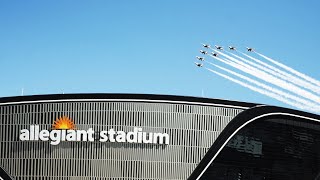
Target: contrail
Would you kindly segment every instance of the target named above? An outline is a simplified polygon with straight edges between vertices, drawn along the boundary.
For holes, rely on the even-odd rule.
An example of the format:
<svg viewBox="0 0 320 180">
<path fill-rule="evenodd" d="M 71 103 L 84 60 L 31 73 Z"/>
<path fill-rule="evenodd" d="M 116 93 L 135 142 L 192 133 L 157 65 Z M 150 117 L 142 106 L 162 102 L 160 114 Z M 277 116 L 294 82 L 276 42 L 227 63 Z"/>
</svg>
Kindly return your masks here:
<svg viewBox="0 0 320 180">
<path fill-rule="evenodd" d="M 208 56 L 212 56 L 210 57 L 214 58 L 219 61 L 228 65 L 233 66 L 233 67 L 238 69 L 238 68 L 232 65 L 236 64 L 231 61 L 226 59 L 224 59 L 210 55 Z M 206 61 L 209 63 L 211 62 Z"/>
<path fill-rule="evenodd" d="M 259 60 L 242 52 L 238 51 L 238 52 L 256 62 L 260 64 L 261 64 L 261 65 L 255 64 L 257 65 L 261 67 L 263 64 L 262 68 L 264 68 L 263 70 L 268 72 L 279 77 L 283 79 L 306 89 L 308 89 L 318 94 L 320 94 L 320 87 L 313 84 L 305 81 L 295 76 L 285 72 L 277 68 Z M 229 54 L 236 56 L 234 57 L 243 58 L 232 53 Z M 273 71 L 273 73 L 271 72 L 269 71 Z M 254 64 L 256 63 L 252 63 Z"/>
<path fill-rule="evenodd" d="M 320 86 L 320 81 L 317 80 L 306 75 L 302 73 L 301 73 L 298 71 L 283 64 L 272 59 L 257 52 L 255 52 L 255 53 L 269 61 L 290 72 L 310 82 L 318 86 Z"/>
<path fill-rule="evenodd" d="M 259 93 L 270 97 L 278 100 L 282 102 L 292 106 L 295 107 L 302 109 L 306 109 L 304 108 L 306 107 L 301 104 L 293 102 L 274 93 L 269 92 L 255 87 L 248 84 L 239 80 L 232 78 L 231 77 L 213 70 L 205 67 L 208 71 L 215 73 L 215 74 L 220 76 L 231 81 L 249 89 L 251 89 L 251 90 Z"/>
<path fill-rule="evenodd" d="M 220 58 L 218 58 L 214 56 L 210 56 L 238 69 L 242 71 L 252 75 L 265 81 L 280 87 L 287 90 L 304 97 L 308 99 L 317 103 L 320 103 L 320 97 L 315 95 L 312 93 L 296 86 L 283 80 L 277 78 L 272 75 L 270 75 L 255 68 L 240 61 L 221 52 L 215 50 L 215 51 L 229 59 L 238 63 L 224 61 Z"/>
<path fill-rule="evenodd" d="M 280 95 L 284 97 L 284 98 L 288 98 L 300 103 L 304 104 L 309 107 L 304 109 L 307 109 L 311 111 L 315 111 L 317 112 L 318 110 L 314 108 L 320 108 L 320 106 L 307 100 L 303 99 L 291 94 L 285 92 L 267 85 L 263 83 L 259 82 L 248 77 L 240 74 L 233 71 L 210 62 L 207 62 L 210 64 L 218 68 L 236 76 L 247 81 L 256 85 L 264 89 Z"/>
<path fill-rule="evenodd" d="M 273 70 L 277 71 L 277 72 L 282 74 L 282 72 L 284 76 L 285 75 L 288 73 L 285 73 L 281 70 L 277 68 L 275 68 L 275 67 L 268 64 L 260 60 L 246 54 L 240 51 L 236 51 L 238 52 L 254 61 L 261 64 L 262 65 L 269 68 L 269 69 L 273 69 Z"/>
</svg>

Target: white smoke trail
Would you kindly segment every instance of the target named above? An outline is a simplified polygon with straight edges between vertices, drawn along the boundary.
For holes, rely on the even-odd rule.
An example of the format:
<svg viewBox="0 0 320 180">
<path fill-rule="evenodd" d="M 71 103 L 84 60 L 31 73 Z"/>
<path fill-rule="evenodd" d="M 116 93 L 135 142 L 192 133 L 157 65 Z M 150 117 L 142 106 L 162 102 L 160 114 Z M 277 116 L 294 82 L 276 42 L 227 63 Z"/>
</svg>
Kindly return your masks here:
<svg viewBox="0 0 320 180">
<path fill-rule="evenodd" d="M 306 105 L 306 108 L 304 109 L 316 112 L 320 109 L 320 106 L 316 104 L 306 100 L 280 90 L 272 87 L 265 84 L 252 79 L 246 76 L 240 74 L 233 71 L 210 62 L 207 62 L 210 64 L 218 68 L 236 76 L 247 81 L 256 85 L 264 89 L 280 95 L 284 97 L 284 98 L 288 98 L 300 103 Z M 317 108 L 319 109 L 314 109 Z"/>
<path fill-rule="evenodd" d="M 226 53 L 230 54 L 236 58 L 237 58 L 247 63 L 260 69 L 265 71 L 267 68 L 260 65 L 256 63 L 252 62 L 248 60 L 233 53 L 229 52 L 226 51 Z"/>
<path fill-rule="evenodd" d="M 247 57 L 258 63 L 259 63 L 264 66 L 270 69 L 272 69 L 278 72 L 279 73 L 283 74 L 284 75 L 289 74 L 287 73 L 286 73 L 279 69 L 264 62 L 260 60 L 246 54 L 240 51 L 236 51 Z"/>
<path fill-rule="evenodd" d="M 292 106 L 300 109 L 304 109 L 305 107 L 304 105 L 297 103 L 291 101 L 278 95 L 274 93 L 272 93 L 250 85 L 246 83 L 236 79 L 232 78 L 231 77 L 213 70 L 205 67 L 208 71 L 215 73 L 215 74 L 220 76 L 233 82 L 238 84 L 251 90 L 267 96 L 278 100 L 282 102 Z"/>
<path fill-rule="evenodd" d="M 242 52 L 238 51 L 238 52 L 256 62 L 261 64 L 261 65 L 254 63 L 251 65 L 255 64 L 259 66 L 255 66 L 257 67 L 261 69 L 262 68 L 260 67 L 265 68 L 261 70 L 263 70 L 279 77 L 287 81 L 297 85 L 306 89 L 308 89 L 318 94 L 320 94 L 320 87 L 310 83 L 295 76 L 291 74 L 285 72 L 277 68 L 259 60 Z M 242 60 L 245 59 L 232 53 L 229 53 Z M 253 62 L 249 63 L 250 62 L 244 61 L 250 64 Z M 261 66 L 262 65 L 264 66 Z M 274 72 L 271 72 L 272 71 Z"/>
<path fill-rule="evenodd" d="M 311 83 L 316 84 L 314 85 L 320 86 L 320 81 L 317 80 L 302 73 L 281 63 L 268 57 L 257 52 L 255 52 L 255 53 L 269 61 L 290 72 L 310 82 Z"/>
<path fill-rule="evenodd" d="M 258 78 L 282 88 L 292 92 L 298 95 L 315 102 L 320 104 L 320 97 L 315 95 L 314 94 L 310 92 L 300 88 L 292 84 L 268 74 L 257 69 L 240 61 L 221 52 L 217 51 L 215 51 L 222 55 L 231 60 L 235 62 L 227 62 L 221 59 L 214 56 L 210 56 L 223 62 L 231 66 Z"/>
</svg>

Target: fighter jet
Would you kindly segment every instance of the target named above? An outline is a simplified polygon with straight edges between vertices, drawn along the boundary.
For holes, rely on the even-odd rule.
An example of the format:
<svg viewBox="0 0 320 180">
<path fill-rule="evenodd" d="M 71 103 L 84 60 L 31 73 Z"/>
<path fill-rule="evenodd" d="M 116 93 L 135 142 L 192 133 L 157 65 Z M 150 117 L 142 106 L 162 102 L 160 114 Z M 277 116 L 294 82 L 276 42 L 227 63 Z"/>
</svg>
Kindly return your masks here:
<svg viewBox="0 0 320 180">
<path fill-rule="evenodd" d="M 229 46 L 229 50 L 236 50 L 236 48 L 232 46 Z"/>
<path fill-rule="evenodd" d="M 252 52 L 253 50 L 253 48 L 251 48 L 247 47 L 247 51 Z"/>
<path fill-rule="evenodd" d="M 221 50 L 223 50 L 223 47 L 215 45 L 216 49 Z"/>
<path fill-rule="evenodd" d="M 197 63 L 195 61 L 196 66 L 201 67 L 203 66 L 203 64 Z"/>
<path fill-rule="evenodd" d="M 218 56 L 218 54 L 213 52 L 211 54 L 216 57 Z"/>
<path fill-rule="evenodd" d="M 207 51 L 201 50 L 200 49 L 200 53 L 205 54 L 207 54 Z"/>
<path fill-rule="evenodd" d="M 210 45 L 208 44 L 202 44 L 204 48 L 210 48 Z"/>
<path fill-rule="evenodd" d="M 204 57 L 202 57 L 196 56 L 197 59 L 201 61 L 204 61 Z"/>
</svg>

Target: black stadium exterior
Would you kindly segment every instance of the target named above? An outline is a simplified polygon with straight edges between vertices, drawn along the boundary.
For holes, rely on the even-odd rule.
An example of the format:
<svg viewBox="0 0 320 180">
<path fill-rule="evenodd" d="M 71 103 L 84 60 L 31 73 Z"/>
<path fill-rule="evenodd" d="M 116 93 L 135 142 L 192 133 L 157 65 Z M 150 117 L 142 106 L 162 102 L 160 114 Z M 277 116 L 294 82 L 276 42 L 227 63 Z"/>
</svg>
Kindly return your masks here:
<svg viewBox="0 0 320 180">
<path fill-rule="evenodd" d="M 63 179 L 95 180 L 102 179 L 125 180 L 134 179 L 145 180 L 176 179 L 205 180 L 209 179 L 220 180 L 302 180 L 315 180 L 320 179 L 320 116 L 300 111 L 277 107 L 257 104 L 205 98 L 164 95 L 118 94 L 60 94 L 11 97 L 0 98 L 0 180 L 12 179 L 21 180 L 39 179 L 44 180 Z"/>
</svg>

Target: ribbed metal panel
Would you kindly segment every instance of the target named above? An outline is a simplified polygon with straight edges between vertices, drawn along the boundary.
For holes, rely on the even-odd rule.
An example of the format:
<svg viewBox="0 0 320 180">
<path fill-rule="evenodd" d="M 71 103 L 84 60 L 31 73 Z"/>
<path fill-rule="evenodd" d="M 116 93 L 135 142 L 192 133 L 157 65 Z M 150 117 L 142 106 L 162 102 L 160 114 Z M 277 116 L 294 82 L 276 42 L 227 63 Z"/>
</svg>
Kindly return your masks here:
<svg viewBox="0 0 320 180">
<path fill-rule="evenodd" d="M 41 179 L 78 179 L 82 180 L 103 179 L 115 179 L 119 180 L 130 179 L 187 179 L 220 133 L 233 117 L 243 110 L 221 107 L 180 104 L 132 102 L 62 102 L 60 103 L 47 103 L 12 105 L 0 106 L 0 165 L 10 174 L 18 180 Z M 96 131 L 112 129 L 126 131 L 132 131 L 134 127 L 141 127 L 146 132 L 169 133 L 170 139 L 169 145 L 120 143 L 100 142 L 62 142 L 58 145 L 54 146 L 47 141 L 19 141 L 20 130 L 27 128 L 31 125 L 38 124 L 41 129 L 51 129 L 53 123 L 59 116 L 67 116 L 74 120 L 78 130 L 92 128 Z"/>
</svg>

